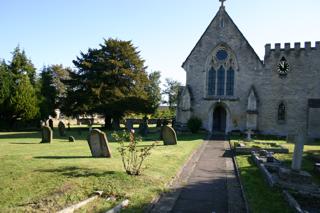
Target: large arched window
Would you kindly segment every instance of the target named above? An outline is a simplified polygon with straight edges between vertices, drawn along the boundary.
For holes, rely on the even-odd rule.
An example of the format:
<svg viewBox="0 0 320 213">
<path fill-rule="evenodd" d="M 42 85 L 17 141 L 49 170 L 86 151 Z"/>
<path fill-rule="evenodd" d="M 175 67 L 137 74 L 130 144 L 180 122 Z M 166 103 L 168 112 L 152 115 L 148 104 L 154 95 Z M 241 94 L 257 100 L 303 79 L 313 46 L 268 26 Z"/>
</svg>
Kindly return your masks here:
<svg viewBox="0 0 320 213">
<path fill-rule="evenodd" d="M 284 103 L 282 102 L 281 102 L 278 107 L 278 115 L 277 115 L 279 123 L 280 122 L 285 122 L 286 118 L 286 107 Z"/>
<path fill-rule="evenodd" d="M 239 69 L 235 53 L 232 50 L 227 44 L 222 43 L 215 48 L 212 53 L 208 58 L 205 66 L 207 71 L 207 83 L 206 87 L 207 93 L 208 98 L 234 98 L 236 91 L 235 85 L 236 77 L 236 72 L 234 71 L 239 71 Z M 213 97 L 218 96 L 220 97 Z"/>
<path fill-rule="evenodd" d="M 229 96 L 233 96 L 234 94 L 234 71 L 230 66 L 230 68 L 227 72 L 227 76 L 226 91 L 226 95 Z"/>
<path fill-rule="evenodd" d="M 224 70 L 223 66 L 221 66 L 218 71 L 218 77 L 217 90 L 217 94 L 218 96 L 222 96 L 224 95 L 225 85 L 225 68 Z"/>
<path fill-rule="evenodd" d="M 216 72 L 214 68 L 212 68 L 209 70 L 208 79 L 208 95 L 210 96 L 215 95 L 216 78 Z"/>
</svg>

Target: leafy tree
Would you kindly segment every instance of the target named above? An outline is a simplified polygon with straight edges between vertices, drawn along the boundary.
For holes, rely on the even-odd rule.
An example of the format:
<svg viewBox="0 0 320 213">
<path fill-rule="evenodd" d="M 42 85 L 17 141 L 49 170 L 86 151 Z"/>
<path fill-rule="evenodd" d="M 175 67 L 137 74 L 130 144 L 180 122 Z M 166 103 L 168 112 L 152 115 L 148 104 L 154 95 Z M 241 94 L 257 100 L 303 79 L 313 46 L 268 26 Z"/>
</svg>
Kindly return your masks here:
<svg viewBox="0 0 320 213">
<path fill-rule="evenodd" d="M 40 94 L 41 100 L 40 107 L 41 117 L 44 119 L 48 118 L 48 115 L 55 116 L 55 109 L 60 108 L 62 101 L 66 96 L 67 90 L 66 86 L 63 81 L 69 79 L 69 74 L 72 70 L 68 68 L 65 68 L 61 65 L 51 65 L 51 66 L 43 68 L 40 77 Z"/>
<path fill-rule="evenodd" d="M 168 100 L 163 102 L 169 105 L 170 110 L 174 111 L 176 108 L 178 99 L 178 95 L 179 89 L 181 85 L 181 83 L 175 80 L 167 78 L 165 81 L 166 81 L 165 88 L 163 92 L 163 94 L 167 96 Z"/>
<path fill-rule="evenodd" d="M 100 113 L 105 115 L 106 127 L 111 128 L 111 119 L 118 121 L 127 112 L 148 112 L 152 106 L 148 100 L 147 88 L 150 83 L 148 76 L 145 70 L 144 61 L 140 57 L 139 53 L 130 41 L 123 41 L 115 39 L 108 39 L 96 49 L 88 49 L 87 53 L 81 52 L 80 57 L 73 61 L 78 70 L 70 73 L 70 79 L 66 81 L 68 87 L 67 96 L 62 110 L 68 115 L 73 115 L 87 113 Z"/>
<path fill-rule="evenodd" d="M 150 81 L 150 84 L 148 84 L 146 90 L 149 98 L 148 99 L 150 103 L 151 107 L 151 113 L 155 112 L 158 107 L 159 107 L 161 100 L 161 90 L 160 86 L 161 82 L 160 79 L 161 75 L 159 71 L 154 71 L 149 74 L 148 77 Z"/>
</svg>

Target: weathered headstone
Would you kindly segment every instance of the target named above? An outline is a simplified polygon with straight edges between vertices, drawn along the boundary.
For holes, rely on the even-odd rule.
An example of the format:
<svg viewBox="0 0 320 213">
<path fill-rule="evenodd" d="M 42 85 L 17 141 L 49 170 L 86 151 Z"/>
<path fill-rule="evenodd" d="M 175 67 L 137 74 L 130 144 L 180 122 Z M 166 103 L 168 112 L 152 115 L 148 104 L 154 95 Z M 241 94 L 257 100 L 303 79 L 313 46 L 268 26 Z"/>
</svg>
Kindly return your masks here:
<svg viewBox="0 0 320 213">
<path fill-rule="evenodd" d="M 66 129 L 65 125 L 61 120 L 58 125 L 58 128 L 60 136 L 65 136 L 65 129 Z"/>
<path fill-rule="evenodd" d="M 51 142 L 53 138 L 53 134 L 51 128 L 47 126 L 43 126 L 42 129 L 42 138 L 41 143 L 51 143 Z"/>
<path fill-rule="evenodd" d="M 303 154 L 304 144 L 306 140 L 306 136 L 303 134 L 298 134 L 295 139 L 295 144 L 293 157 L 292 162 L 291 168 L 296 171 L 300 171 L 301 167 L 301 165 Z"/>
<path fill-rule="evenodd" d="M 133 130 L 133 122 L 134 124 L 133 119 L 126 119 L 126 124 L 125 124 L 127 131 L 131 131 L 132 128 Z"/>
<path fill-rule="evenodd" d="M 69 142 L 75 142 L 75 138 L 73 136 L 69 136 Z"/>
<path fill-rule="evenodd" d="M 48 124 L 49 122 L 49 126 L 53 132 L 54 129 L 53 120 L 51 119 L 49 119 Z"/>
<path fill-rule="evenodd" d="M 247 141 L 252 141 L 252 137 L 253 131 L 252 133 L 251 129 L 248 129 L 246 132 L 247 135 L 246 140 Z"/>
<path fill-rule="evenodd" d="M 140 135 L 144 136 L 145 135 L 148 133 L 148 118 L 146 117 L 144 117 L 142 123 L 140 123 L 139 127 L 139 131 Z"/>
<path fill-rule="evenodd" d="M 164 142 L 164 145 L 175 145 L 177 144 L 177 140 L 176 133 L 173 128 L 172 128 L 168 126 L 163 126 L 162 129 L 162 133 L 161 131 L 162 138 Z"/>
<path fill-rule="evenodd" d="M 89 137 L 88 138 L 88 143 L 93 157 L 104 157 L 109 158 L 111 157 L 111 153 L 110 149 L 108 145 L 108 141 L 105 133 L 97 129 L 93 129 L 90 133 Z"/>
</svg>

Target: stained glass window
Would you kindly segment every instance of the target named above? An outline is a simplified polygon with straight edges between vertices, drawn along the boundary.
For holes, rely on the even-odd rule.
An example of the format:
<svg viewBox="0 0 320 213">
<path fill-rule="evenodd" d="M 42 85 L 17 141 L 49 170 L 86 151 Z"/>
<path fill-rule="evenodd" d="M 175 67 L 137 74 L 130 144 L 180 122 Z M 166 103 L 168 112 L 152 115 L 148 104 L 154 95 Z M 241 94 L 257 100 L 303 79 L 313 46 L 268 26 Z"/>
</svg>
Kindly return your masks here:
<svg viewBox="0 0 320 213">
<path fill-rule="evenodd" d="M 221 61 L 225 60 L 226 58 L 227 60 L 228 54 L 225 50 L 219 50 L 216 54 L 216 58 Z"/>
<path fill-rule="evenodd" d="M 218 71 L 218 76 L 217 91 L 217 95 L 221 96 L 224 95 L 225 85 L 225 68 L 224 70 L 223 66 L 221 66 Z"/>
<path fill-rule="evenodd" d="M 226 91 L 226 95 L 229 96 L 233 96 L 234 94 L 234 71 L 231 67 L 227 72 L 227 76 Z"/>
<path fill-rule="evenodd" d="M 286 108 L 284 103 L 280 103 L 278 107 L 278 121 L 285 121 L 286 113 Z"/>
<path fill-rule="evenodd" d="M 209 70 L 208 81 L 208 95 L 215 95 L 215 91 L 216 75 L 216 70 L 215 72 L 214 68 L 212 68 Z"/>
</svg>

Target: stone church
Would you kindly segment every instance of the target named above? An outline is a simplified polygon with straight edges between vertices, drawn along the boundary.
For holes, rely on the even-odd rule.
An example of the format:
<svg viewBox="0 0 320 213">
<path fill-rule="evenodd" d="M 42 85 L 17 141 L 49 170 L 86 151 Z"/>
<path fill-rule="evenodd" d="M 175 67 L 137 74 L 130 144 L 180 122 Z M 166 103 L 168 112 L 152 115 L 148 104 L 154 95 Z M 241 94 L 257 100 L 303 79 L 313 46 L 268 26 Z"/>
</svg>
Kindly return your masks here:
<svg viewBox="0 0 320 213">
<path fill-rule="evenodd" d="M 228 133 L 234 131 L 254 130 L 263 134 L 282 135 L 295 134 L 303 132 L 311 137 L 320 137 L 320 42 L 316 42 L 313 46 L 310 41 L 303 44 L 295 43 L 292 47 L 289 42 L 282 45 L 277 43 L 272 48 L 270 43 L 265 45 L 265 57 L 261 60 L 226 11 L 222 0 L 222 4 L 218 12 L 185 61 L 182 66 L 186 73 L 186 85 L 180 89 L 177 109 L 176 128 L 185 129 L 189 118 L 194 117 L 200 118 L 204 129 L 212 133 Z"/>
</svg>

